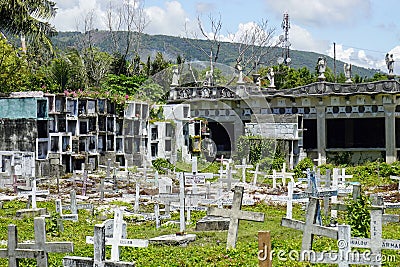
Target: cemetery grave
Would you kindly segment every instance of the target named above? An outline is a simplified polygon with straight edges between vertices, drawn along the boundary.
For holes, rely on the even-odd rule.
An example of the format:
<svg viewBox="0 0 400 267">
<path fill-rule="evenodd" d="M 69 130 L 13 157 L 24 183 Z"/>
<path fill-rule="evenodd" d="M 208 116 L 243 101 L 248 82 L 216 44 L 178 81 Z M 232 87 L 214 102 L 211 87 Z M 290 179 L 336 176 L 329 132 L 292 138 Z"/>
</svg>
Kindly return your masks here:
<svg viewBox="0 0 400 267">
<path fill-rule="evenodd" d="M 77 188 L 77 207 L 80 200 L 95 207 L 95 216 L 88 210 L 80 210 L 78 222 L 63 221 L 64 231 L 60 231 L 57 226 L 52 226 L 56 218 L 54 214 L 56 210 L 55 199 L 60 198 L 63 211 L 71 208 L 66 205 L 74 202 L 71 198 L 71 182 L 61 176 L 60 183 L 60 194 L 54 187 L 50 187 L 50 194 L 45 200 L 37 202 L 37 207 L 47 209 L 48 213 L 46 220 L 47 242 L 69 241 L 74 243 L 74 252 L 48 253 L 48 260 L 61 266 L 64 258 L 65 266 L 86 262 L 93 265 L 93 261 L 104 262 L 106 267 L 114 259 L 123 264 L 118 266 L 176 265 L 179 261 L 189 265 L 210 265 L 225 266 L 231 264 L 246 266 L 254 266 L 258 264 L 257 254 L 258 248 L 257 237 L 258 231 L 271 231 L 270 238 L 278 248 L 288 252 L 292 249 L 301 251 L 302 243 L 311 243 L 315 251 L 322 251 L 333 243 L 330 238 L 315 238 L 310 242 L 310 237 L 304 238 L 303 232 L 280 226 L 280 218 L 304 221 L 304 212 L 301 205 L 292 205 L 290 217 L 286 207 L 287 195 L 286 191 L 289 185 L 293 187 L 295 198 L 314 196 L 312 188 L 301 192 L 291 181 L 287 186 L 278 187 L 283 191 L 273 190 L 272 185 L 257 184 L 256 188 L 250 183 L 241 183 L 242 196 L 241 205 L 238 205 L 238 186 L 232 191 L 227 191 L 227 185 L 216 182 L 206 183 L 211 175 L 198 172 L 179 174 L 170 184 L 163 176 L 159 176 L 159 192 L 152 197 L 146 193 L 154 189 L 154 182 L 140 184 L 139 199 L 151 199 L 146 206 L 141 202 L 139 213 L 146 218 L 140 221 L 127 213 L 122 228 L 122 232 L 118 230 L 120 238 L 114 238 L 108 233 L 104 241 L 106 256 L 95 257 L 94 246 L 86 243 L 85 236 L 91 236 L 96 223 L 110 229 L 115 229 L 107 223 L 114 220 L 111 213 L 106 212 L 120 206 L 124 206 L 133 211 L 135 206 L 135 183 L 132 175 L 131 182 L 122 180 L 118 183 L 120 194 L 104 194 L 104 200 L 100 202 L 100 193 L 88 188 L 86 196 L 83 197 L 81 187 Z M 384 215 L 386 221 L 390 218 L 390 224 L 382 223 L 382 255 L 395 255 L 397 246 L 396 239 L 400 239 L 400 222 L 392 222 L 398 213 L 396 199 L 397 185 L 394 181 L 393 194 L 384 197 L 392 202 L 384 202 L 384 209 L 391 213 L 391 217 Z M 0 211 L 0 218 L 5 218 L 5 226 L 13 223 L 17 225 L 19 242 L 27 240 L 35 240 L 35 235 L 31 232 L 33 221 L 26 221 L 15 218 L 16 210 L 24 208 L 25 203 L 14 200 L 4 202 L 4 207 Z M 200 229 L 197 225 L 205 215 L 214 216 L 223 216 L 218 230 Z M 295 227 L 319 236 L 320 231 L 331 237 L 340 233 L 340 228 L 328 230 L 314 222 L 315 226 L 309 227 L 297 223 Z M 285 261 L 274 256 L 272 266 L 307 266 L 305 262 L 287 258 Z M 46 252 L 43 248 L 21 245 L 14 251 L 26 250 L 31 252 L 21 254 L 25 257 L 36 257 Z M 314 193 L 322 202 L 327 193 L 320 193 L 335 191 L 330 187 L 320 191 L 325 185 L 322 176 L 320 188 Z M 130 237 L 148 241 L 148 246 L 134 247 L 121 246 L 134 243 Z M 184 206 L 176 182 L 185 178 Z M 172 199 L 170 212 L 167 217 L 161 197 Z M 370 241 L 363 239 L 356 239 L 352 236 L 350 242 L 368 245 Z M 246 221 L 256 211 L 255 219 L 261 220 L 261 216 L 265 218 L 265 222 L 256 222 Z M 4 250 L 8 241 L 7 233 L 0 233 Z M 225 199 L 218 206 L 218 188 Z M 33 263 L 36 259 L 21 259 L 20 267 L 26 262 Z M 97 183 L 93 188 L 101 181 L 93 172 L 91 179 Z M 343 222 L 343 216 L 347 212 L 343 211 L 338 214 L 338 220 Z M 281 200 L 270 202 L 271 196 L 269 192 Z M 181 246 L 165 246 L 160 242 L 173 243 Z M 259 200 L 249 205 L 256 193 Z M 5 259 L 0 259 L 0 265 L 7 264 Z M 167 221 L 178 221 L 178 224 L 171 224 Z M 46 188 L 45 182 L 38 190 Z M 342 252 L 333 248 L 332 253 Z M 190 222 L 188 222 L 188 211 L 190 211 Z M 189 243 L 184 237 L 190 237 Z M 386 266 L 398 266 L 390 263 Z"/>
</svg>

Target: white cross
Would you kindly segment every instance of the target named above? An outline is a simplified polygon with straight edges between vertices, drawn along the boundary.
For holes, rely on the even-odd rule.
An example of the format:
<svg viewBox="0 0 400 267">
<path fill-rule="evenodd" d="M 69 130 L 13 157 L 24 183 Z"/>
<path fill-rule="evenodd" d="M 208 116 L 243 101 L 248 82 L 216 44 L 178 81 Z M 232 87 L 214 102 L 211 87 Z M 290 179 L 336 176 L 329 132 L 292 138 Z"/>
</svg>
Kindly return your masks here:
<svg viewBox="0 0 400 267">
<path fill-rule="evenodd" d="M 41 217 L 34 218 L 34 223 L 35 243 L 21 243 L 17 245 L 22 249 L 28 249 L 44 251 L 44 257 L 38 258 L 37 261 L 38 266 L 48 266 L 48 253 L 58 253 L 73 252 L 73 242 L 46 242 L 46 235 L 45 218 Z"/>
<path fill-rule="evenodd" d="M 265 175 L 265 173 L 264 172 L 260 172 L 259 169 L 259 165 L 257 162 L 256 166 L 255 171 L 249 171 L 249 173 L 253 173 L 254 174 L 253 183 L 252 182 L 253 186 L 256 186 L 257 184 L 258 175 L 260 174 L 261 175 Z"/>
<path fill-rule="evenodd" d="M 242 164 L 240 165 L 235 165 L 235 168 L 240 169 L 242 169 L 242 182 L 245 183 L 246 181 L 246 169 L 253 168 L 253 165 L 247 165 L 246 162 L 246 158 L 243 158 L 242 160 Z"/>
<path fill-rule="evenodd" d="M 379 256 L 375 254 L 369 255 L 363 253 L 352 251 L 351 248 L 352 239 L 351 236 L 351 227 L 348 225 L 338 225 L 338 252 L 317 252 L 308 254 L 311 258 L 309 259 L 310 263 L 338 264 L 339 267 L 347 267 L 351 265 L 371 265 L 377 263 L 380 267 L 380 260 Z M 301 253 L 302 257 L 301 261 L 306 259 L 304 257 L 308 253 Z"/>
<path fill-rule="evenodd" d="M 9 265 L 7 266 L 14 267 L 18 267 L 18 259 L 25 258 L 33 258 L 40 259 L 45 257 L 45 253 L 43 250 L 33 249 L 24 249 L 18 248 L 17 228 L 15 225 L 11 224 L 9 225 L 8 226 L 8 235 L 7 248 L 3 249 L 0 249 L 0 258 L 8 258 Z"/>
<path fill-rule="evenodd" d="M 123 228 L 123 213 L 121 209 L 116 209 L 114 213 L 114 217 L 113 236 L 112 238 L 105 238 L 105 245 L 112 245 L 111 252 L 111 261 L 119 261 L 120 251 L 120 246 L 139 247 L 148 247 L 148 240 L 136 239 L 126 239 L 122 238 Z M 86 239 L 86 243 L 94 243 L 94 238 L 87 235 Z"/>
<path fill-rule="evenodd" d="M 85 266 L 90 267 L 88 266 L 105 267 L 133 267 L 136 265 L 133 263 L 116 261 L 112 260 L 105 260 L 105 248 L 107 239 L 105 233 L 105 225 L 98 225 L 98 224 L 94 226 L 94 235 L 91 239 L 94 246 L 94 257 L 93 259 L 85 257 L 67 256 L 63 258 L 63 266 L 66 267 Z"/>
<path fill-rule="evenodd" d="M 230 222 L 228 231 L 227 244 L 227 248 L 235 248 L 238 234 L 239 222 L 241 220 L 248 220 L 260 222 L 264 222 L 264 214 L 257 212 L 243 211 L 241 210 L 243 195 L 244 188 L 236 185 L 234 192 L 233 202 L 231 210 L 217 208 L 213 207 L 210 207 L 207 213 L 207 215 L 215 216 L 226 217 L 230 218 Z"/>
<path fill-rule="evenodd" d="M 37 190 L 36 184 L 36 180 L 37 179 L 33 178 L 31 191 L 21 191 L 17 194 L 20 195 L 26 195 L 31 197 L 31 199 L 32 209 L 36 209 L 37 207 L 36 199 L 38 195 L 49 195 L 49 190 Z"/>
<path fill-rule="evenodd" d="M 303 231 L 302 246 L 301 251 L 308 251 L 312 250 L 313 236 L 316 235 L 328 237 L 337 240 L 338 238 L 338 233 L 337 229 L 322 226 L 315 224 L 317 219 L 317 212 L 319 208 L 319 201 L 317 198 L 311 197 L 308 204 L 306 216 L 306 221 L 304 222 L 292 219 L 282 218 L 281 225 L 287 227 L 298 230 Z"/>
</svg>

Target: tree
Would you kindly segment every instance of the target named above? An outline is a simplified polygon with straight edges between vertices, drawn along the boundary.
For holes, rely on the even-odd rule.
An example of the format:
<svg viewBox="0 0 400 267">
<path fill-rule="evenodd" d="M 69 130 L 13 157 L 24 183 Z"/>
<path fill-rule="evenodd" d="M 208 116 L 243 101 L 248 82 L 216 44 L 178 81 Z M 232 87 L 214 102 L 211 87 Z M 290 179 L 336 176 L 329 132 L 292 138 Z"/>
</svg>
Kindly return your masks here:
<svg viewBox="0 0 400 267">
<path fill-rule="evenodd" d="M 51 49 L 51 42 L 48 36 L 52 36 L 56 34 L 56 30 L 51 24 L 45 21 L 55 16 L 56 12 L 55 2 L 47 0 L 27 0 L 23 1 L 19 0 L 0 0 L 0 30 L 7 33 L 21 35 L 23 41 L 25 36 L 30 40 L 38 40 Z"/>
<path fill-rule="evenodd" d="M 126 60 L 132 59 L 133 61 L 135 55 L 140 54 L 141 36 L 147 24 L 143 6 L 143 1 L 137 0 L 125 0 L 121 6 L 114 6 L 110 4 L 107 14 L 107 24 L 113 43 L 114 49 L 114 53 L 119 55 Z"/>
<path fill-rule="evenodd" d="M 275 28 L 269 28 L 267 20 L 264 20 L 259 23 L 253 23 L 238 34 L 232 35 L 232 42 L 237 49 L 237 53 L 236 62 L 235 68 L 238 69 L 238 66 L 241 65 L 242 69 L 245 70 L 246 75 L 250 74 L 254 70 L 258 71 L 259 65 L 269 65 L 275 59 L 271 55 L 274 50 L 280 43 L 280 41 L 273 43 L 273 36 L 275 32 Z"/>
<path fill-rule="evenodd" d="M 0 92 L 12 92 L 17 88 L 21 91 L 27 89 L 27 84 L 29 73 L 26 61 L 22 55 L 22 57 L 18 55 L 18 50 L 15 50 L 4 38 L 0 36 Z"/>
<path fill-rule="evenodd" d="M 199 29 L 202 36 L 204 38 L 208 41 L 209 45 L 208 49 L 205 49 L 199 45 L 200 46 L 196 46 L 189 38 L 189 33 L 186 28 L 186 40 L 190 45 L 204 53 L 208 57 L 210 64 L 210 72 L 212 76 L 216 62 L 217 62 L 221 45 L 220 39 L 220 33 L 222 26 L 221 17 L 216 19 L 210 15 L 209 20 L 211 29 L 211 33 L 207 33 L 207 32 L 199 16 L 198 16 L 197 20 Z M 196 32 L 192 32 L 192 36 L 195 40 L 200 38 Z"/>
</svg>

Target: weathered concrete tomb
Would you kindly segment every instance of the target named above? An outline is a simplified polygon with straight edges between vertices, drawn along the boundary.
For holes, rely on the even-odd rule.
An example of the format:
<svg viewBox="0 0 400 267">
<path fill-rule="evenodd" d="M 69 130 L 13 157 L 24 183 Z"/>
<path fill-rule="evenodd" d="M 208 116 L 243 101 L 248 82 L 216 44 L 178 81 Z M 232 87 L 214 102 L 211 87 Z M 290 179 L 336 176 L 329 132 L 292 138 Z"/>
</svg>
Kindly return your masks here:
<svg viewBox="0 0 400 267">
<path fill-rule="evenodd" d="M 189 103 L 192 117 L 206 118 L 219 154 L 235 150 L 235 145 L 240 135 L 246 134 L 259 134 L 269 137 L 288 140 L 290 149 L 290 165 L 296 164 L 299 159 L 306 156 L 313 158 L 319 164 L 325 163 L 327 159 L 346 152 L 354 163 L 382 158 L 389 163 L 398 160 L 397 152 L 400 146 L 400 120 L 400 83 L 394 79 L 360 84 L 347 83 L 341 84 L 322 81 L 301 87 L 282 90 L 260 88 L 258 85 L 241 83 L 230 87 L 215 86 L 191 87 L 172 86 L 169 98 L 169 103 Z"/>
<path fill-rule="evenodd" d="M 49 94 L 41 92 L 18 92 L 6 97 L 0 98 L 0 133 L 1 137 L 0 146 L 0 152 L 2 172 L 6 171 L 6 159 L 14 166 L 17 155 L 30 152 L 34 154 L 32 166 L 40 177 L 63 172 L 70 172 L 81 169 L 81 163 L 85 163 L 90 168 L 96 168 L 100 164 L 105 164 L 109 158 L 123 166 L 141 164 L 145 146 L 147 145 L 147 136 L 149 105 L 143 102 L 128 102 L 125 110 L 118 110 L 115 103 L 106 99 L 78 98 L 67 97 L 63 94 Z M 24 169 L 31 165 L 23 164 Z"/>
</svg>

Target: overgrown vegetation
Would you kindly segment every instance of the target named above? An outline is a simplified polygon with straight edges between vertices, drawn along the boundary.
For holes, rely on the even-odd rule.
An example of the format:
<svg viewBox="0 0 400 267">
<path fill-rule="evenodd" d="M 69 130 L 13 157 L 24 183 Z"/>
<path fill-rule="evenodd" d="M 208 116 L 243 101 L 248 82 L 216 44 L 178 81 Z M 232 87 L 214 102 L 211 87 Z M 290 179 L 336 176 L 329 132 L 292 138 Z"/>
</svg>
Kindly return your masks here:
<svg viewBox="0 0 400 267">
<path fill-rule="evenodd" d="M 363 237 L 368 237 L 370 229 L 370 210 L 371 204 L 368 197 L 362 192 L 360 196 L 356 200 L 350 199 L 346 201 L 347 209 L 346 223 L 350 225 L 351 227 L 352 236 Z"/>
</svg>

